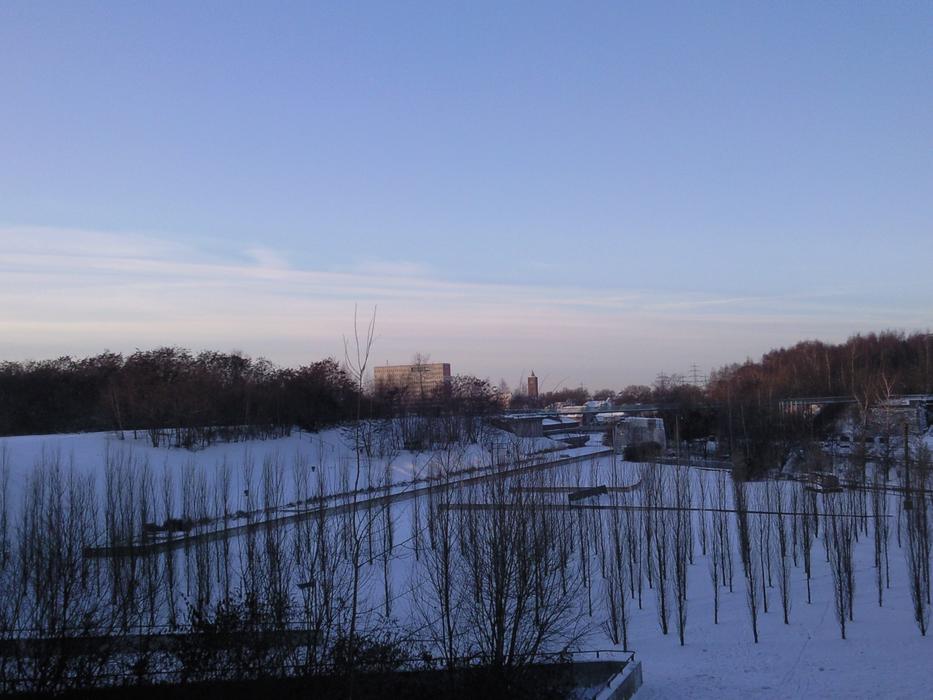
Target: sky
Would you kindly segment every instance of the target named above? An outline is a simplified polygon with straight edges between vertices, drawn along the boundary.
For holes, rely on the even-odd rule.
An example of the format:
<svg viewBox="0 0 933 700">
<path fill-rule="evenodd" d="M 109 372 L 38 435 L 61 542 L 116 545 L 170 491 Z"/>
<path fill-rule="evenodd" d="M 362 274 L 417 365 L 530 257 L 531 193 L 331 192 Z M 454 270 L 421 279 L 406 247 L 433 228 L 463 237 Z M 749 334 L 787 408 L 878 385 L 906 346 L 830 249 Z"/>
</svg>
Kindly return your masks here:
<svg viewBox="0 0 933 700">
<path fill-rule="evenodd" d="M 289 366 L 343 354 L 343 337 L 352 334 L 355 307 L 361 319 L 377 314 L 373 363 L 405 363 L 418 351 L 467 373 L 515 384 L 534 369 L 544 389 L 585 384 L 592 388 L 651 382 L 659 372 L 705 371 L 808 338 L 839 341 L 856 332 L 929 329 L 933 322 L 933 3 L 500 2 L 98 3 L 4 0 L 0 5 L 0 361 L 173 345 L 242 351 Z"/>
</svg>

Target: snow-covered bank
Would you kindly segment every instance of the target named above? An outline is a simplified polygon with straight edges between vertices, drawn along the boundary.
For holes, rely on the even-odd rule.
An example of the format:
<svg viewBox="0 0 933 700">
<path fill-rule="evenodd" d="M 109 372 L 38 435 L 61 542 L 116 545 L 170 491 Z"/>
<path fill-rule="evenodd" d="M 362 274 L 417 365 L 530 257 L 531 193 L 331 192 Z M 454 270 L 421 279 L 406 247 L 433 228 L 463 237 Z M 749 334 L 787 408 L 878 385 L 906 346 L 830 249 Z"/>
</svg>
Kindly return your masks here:
<svg viewBox="0 0 933 700">
<path fill-rule="evenodd" d="M 223 469 L 229 470 L 232 492 L 242 494 L 249 485 L 245 483 L 244 466 L 249 464 L 255 473 L 267 459 L 282 464 L 288 473 L 298 463 L 306 465 L 325 482 L 325 492 L 332 493 L 341 490 L 340 471 L 356 472 L 355 434 L 351 426 L 317 432 L 293 431 L 289 436 L 275 439 L 217 443 L 196 451 L 164 446 L 154 448 L 144 431 L 116 433 L 108 432 L 0 437 L 0 451 L 5 449 L 10 469 L 11 497 L 15 503 L 21 486 L 39 462 L 55 458 L 63 466 L 93 475 L 98 484 L 102 484 L 108 459 L 131 463 L 136 469 L 146 465 L 158 476 L 167 471 L 172 474 L 174 483 L 180 485 L 183 469 L 194 468 L 212 485 Z M 546 438 L 520 438 L 490 427 L 480 442 L 453 445 L 449 447 L 414 451 L 377 445 L 362 454 L 360 488 L 384 487 L 387 483 L 408 485 L 423 479 L 453 460 L 463 469 L 482 469 L 511 450 L 524 455 L 560 453 L 587 454 L 598 447 L 570 450 L 560 442 Z M 284 486 L 285 498 L 292 498 L 294 485 L 287 474 Z"/>
</svg>

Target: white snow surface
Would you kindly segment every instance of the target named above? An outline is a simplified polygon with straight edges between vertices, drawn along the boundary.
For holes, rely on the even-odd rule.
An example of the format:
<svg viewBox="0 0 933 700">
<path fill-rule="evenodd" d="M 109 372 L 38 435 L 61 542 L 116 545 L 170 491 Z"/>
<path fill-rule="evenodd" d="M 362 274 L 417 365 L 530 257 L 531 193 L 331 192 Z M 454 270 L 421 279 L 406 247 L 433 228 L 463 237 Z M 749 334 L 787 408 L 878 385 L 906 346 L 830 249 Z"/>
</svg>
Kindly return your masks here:
<svg viewBox="0 0 933 700">
<path fill-rule="evenodd" d="M 286 472 L 299 460 L 310 465 L 323 466 L 328 494 L 340 490 L 339 472 L 343 467 L 352 473 L 356 470 L 353 429 L 332 428 L 318 432 L 294 431 L 286 438 L 217 443 L 195 451 L 170 447 L 153 447 L 145 431 L 124 431 L 121 435 L 112 432 L 0 437 L 0 450 L 6 449 L 11 469 L 11 496 L 14 502 L 29 473 L 44 456 L 57 458 L 64 467 L 74 466 L 77 471 L 94 474 L 99 487 L 103 482 L 105 463 L 108 457 L 133 461 L 137 467 L 147 464 L 158 477 L 164 469 L 173 472 L 177 487 L 182 469 L 193 467 L 205 475 L 211 484 L 223 465 L 227 464 L 237 494 L 243 491 L 243 465 L 248 461 L 254 465 L 254 482 L 264 459 L 274 459 L 287 465 Z M 433 467 L 444 465 L 445 451 L 440 449 L 419 451 L 397 450 L 377 451 L 372 458 L 364 460 L 360 485 L 363 489 L 371 485 L 382 487 L 387 472 L 392 483 L 410 485 L 413 480 L 425 479 Z M 559 439 L 541 438 L 519 438 L 507 432 L 490 428 L 484 444 L 467 444 L 455 448 L 462 464 L 477 468 L 488 467 L 493 457 L 491 451 L 504 453 L 517 444 L 523 454 L 547 453 L 567 448 Z M 285 498 L 292 498 L 290 480 L 286 473 Z"/>
<path fill-rule="evenodd" d="M 886 591 L 883 608 L 877 607 L 871 538 L 861 539 L 856 549 L 857 573 L 854 622 L 847 623 L 847 639 L 842 641 L 834 614 L 830 573 L 819 542 L 814 544 L 813 602 L 808 606 L 802 571 L 793 569 L 793 600 L 789 624 L 784 626 L 777 589 L 769 590 L 769 613 L 760 615 L 760 643 L 753 644 L 745 603 L 744 582 L 739 572 L 734 593 L 721 593 L 719 625 L 712 624 L 712 593 L 704 558 L 691 567 L 686 645 L 681 647 L 673 630 L 666 638 L 660 634 L 652 600 L 633 614 L 630 644 L 643 664 L 644 685 L 637 699 L 670 698 L 933 698 L 933 638 L 921 636 L 913 621 L 904 562 L 895 542 L 891 542 L 892 588 Z"/>
<path fill-rule="evenodd" d="M 883 608 L 878 606 L 874 578 L 872 537 L 861 535 L 855 549 L 856 573 L 855 620 L 847 625 L 847 639 L 842 641 L 833 611 L 831 577 L 819 538 L 813 543 L 813 604 L 807 604 L 803 567 L 792 569 L 793 591 L 789 625 L 783 624 L 778 588 L 769 589 L 769 613 L 759 615 L 760 643 L 753 643 L 745 601 L 745 587 L 736 553 L 735 592 L 721 589 L 719 625 L 712 624 L 712 592 L 707 561 L 697 544 L 695 564 L 690 565 L 686 645 L 680 647 L 674 627 L 666 637 L 659 630 L 654 593 L 645 586 L 643 610 L 630 603 L 629 646 L 643 663 L 644 683 L 637 699 L 669 698 L 933 698 L 933 639 L 921 636 L 913 620 L 904 557 L 896 542 L 893 521 L 890 545 L 892 586 L 885 592 Z M 66 464 L 72 460 L 77 467 L 101 469 L 108 450 L 130 450 L 135 460 L 148 462 L 155 468 L 180 469 L 190 465 L 212 471 L 225 460 L 231 461 L 234 475 L 246 454 L 259 463 L 267 456 L 318 458 L 330 452 L 329 462 L 350 458 L 351 451 L 345 432 L 335 429 L 313 434 L 303 433 L 276 440 L 218 444 L 196 452 L 170 448 L 152 448 L 141 432 L 138 440 L 121 440 L 107 433 L 0 438 L 0 448 L 6 447 L 10 460 L 13 498 L 42 454 L 58 453 Z M 392 578 L 400 618 L 408 613 L 403 597 L 417 585 L 411 559 L 401 556 Z M 400 481 L 422 472 L 432 454 L 400 452 L 389 466 Z M 610 648 L 597 611 L 587 645 L 592 648 Z M 579 468 L 580 482 L 591 483 L 596 468 L 608 469 L 612 458 L 603 457 Z M 616 467 L 630 470 L 628 482 L 637 482 L 636 465 L 618 463 Z M 555 455 L 584 455 L 589 447 L 561 451 Z M 553 441 L 537 439 L 536 448 L 554 448 Z M 408 522 L 407 505 L 399 505 L 401 523 Z M 479 446 L 468 447 L 476 459 L 482 459 Z"/>
</svg>

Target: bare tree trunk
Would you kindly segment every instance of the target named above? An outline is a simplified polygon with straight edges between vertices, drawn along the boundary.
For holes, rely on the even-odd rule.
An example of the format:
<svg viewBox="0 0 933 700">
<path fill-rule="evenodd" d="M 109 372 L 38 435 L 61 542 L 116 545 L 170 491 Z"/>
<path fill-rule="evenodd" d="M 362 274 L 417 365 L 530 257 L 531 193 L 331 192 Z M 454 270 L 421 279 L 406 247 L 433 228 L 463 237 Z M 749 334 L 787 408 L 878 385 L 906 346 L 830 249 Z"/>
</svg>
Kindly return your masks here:
<svg viewBox="0 0 933 700">
<path fill-rule="evenodd" d="M 852 618 L 852 581 L 851 572 L 853 564 L 852 559 L 852 541 L 853 537 L 851 519 L 844 513 L 840 513 L 841 505 L 837 494 L 827 494 L 826 505 L 827 518 L 824 522 L 823 537 L 832 575 L 834 600 L 834 611 L 840 627 L 841 638 L 846 639 L 846 622 Z"/>
<path fill-rule="evenodd" d="M 721 585 L 720 575 L 722 564 L 722 558 L 721 541 L 716 532 L 717 527 L 715 521 L 716 517 L 721 514 L 715 512 L 712 517 L 714 521 L 711 528 L 710 547 L 708 565 L 713 595 L 713 612 L 714 624 L 718 624 L 719 618 L 720 587 Z M 705 521 L 706 515 L 705 513 L 701 515 Z"/>
<path fill-rule="evenodd" d="M 690 475 L 686 468 L 677 466 L 674 473 L 675 505 L 677 510 L 673 512 L 673 535 L 672 546 L 678 635 L 681 647 L 685 644 L 685 634 L 687 610 L 688 566 L 693 538 L 691 523 L 692 519 L 690 481 Z"/>
<path fill-rule="evenodd" d="M 357 390 L 354 451 L 355 457 L 355 471 L 350 522 L 351 527 L 352 581 L 350 624 L 348 639 L 349 687 L 348 694 L 352 698 L 355 674 L 356 636 L 362 562 L 362 534 L 358 520 L 357 503 L 362 471 L 363 441 L 365 428 L 362 424 L 362 408 L 363 386 L 375 337 L 376 312 L 374 308 L 365 336 L 361 339 L 357 319 L 357 312 L 354 308 L 354 338 L 352 349 L 349 341 L 344 340 L 346 365 L 352 376 Z"/>
<path fill-rule="evenodd" d="M 927 479 L 926 468 L 912 469 L 910 489 L 907 495 L 912 499 L 912 509 L 903 508 L 906 522 L 906 541 L 905 556 L 907 563 L 909 585 L 914 617 L 921 635 L 925 636 L 929 626 L 930 610 L 929 594 L 930 582 L 930 560 L 931 544 L 930 540 L 927 499 L 924 495 Z M 910 491 L 916 491 L 912 498 Z M 921 459 L 925 459 L 925 455 L 921 455 Z"/>
<path fill-rule="evenodd" d="M 784 623 L 789 625 L 789 613 L 791 605 L 791 566 L 786 517 L 784 513 L 784 496 L 780 485 L 775 491 L 773 501 L 775 512 L 779 560 L 778 579 Z"/>
<path fill-rule="evenodd" d="M 758 577 L 759 563 L 757 553 L 751 546 L 752 535 L 749 529 L 746 487 L 745 483 L 741 481 L 734 481 L 734 505 L 736 513 L 737 530 L 740 556 L 746 581 L 746 599 L 755 644 L 759 642 L 758 629 L 758 590 L 759 584 Z"/>
</svg>

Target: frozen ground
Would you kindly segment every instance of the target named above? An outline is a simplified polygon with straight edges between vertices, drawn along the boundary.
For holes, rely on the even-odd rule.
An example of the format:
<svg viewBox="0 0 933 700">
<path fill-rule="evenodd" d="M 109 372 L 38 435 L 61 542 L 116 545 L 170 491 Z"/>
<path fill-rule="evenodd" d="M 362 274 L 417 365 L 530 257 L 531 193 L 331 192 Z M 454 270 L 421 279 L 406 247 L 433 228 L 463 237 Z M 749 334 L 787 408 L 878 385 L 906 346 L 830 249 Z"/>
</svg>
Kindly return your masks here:
<svg viewBox="0 0 933 700">
<path fill-rule="evenodd" d="M 153 447 L 144 431 L 125 431 L 122 436 L 109 432 L 30 436 L 0 437 L 0 450 L 6 449 L 11 471 L 11 497 L 16 500 L 19 488 L 37 463 L 45 457 L 57 457 L 63 466 L 73 465 L 78 471 L 94 474 L 98 484 L 102 484 L 107 460 L 130 460 L 138 469 L 146 463 L 158 480 L 165 471 L 172 473 L 176 487 L 180 484 L 183 469 L 192 467 L 212 485 L 223 467 L 229 468 L 233 493 L 242 494 L 247 485 L 244 465 L 252 464 L 252 488 L 256 488 L 262 464 L 268 459 L 285 466 L 285 498 L 291 498 L 293 485 L 290 473 L 296 464 L 311 465 L 317 478 L 324 478 L 326 492 L 334 493 L 345 489 L 340 477 L 346 471 L 352 484 L 355 471 L 354 433 L 350 429 L 334 428 L 314 433 L 295 430 L 290 436 L 277 439 L 219 443 L 194 451 L 169 447 Z M 393 484 L 408 486 L 453 459 L 464 467 L 482 469 L 511 448 L 528 455 L 547 454 L 559 450 L 561 454 L 584 454 L 598 449 L 598 445 L 571 450 L 562 443 L 548 438 L 519 438 L 496 429 L 488 429 L 482 441 L 444 450 L 409 451 L 376 445 L 370 458 L 363 457 L 360 487 L 385 486 L 386 475 Z"/>
<path fill-rule="evenodd" d="M 933 640 L 921 636 L 912 618 L 903 557 L 892 541 L 892 588 L 886 591 L 883 609 L 877 606 L 874 578 L 872 542 L 863 538 L 857 546 L 856 618 L 847 628 L 847 639 L 842 641 L 834 614 L 830 571 L 822 556 L 822 545 L 815 542 L 814 555 L 813 603 L 808 606 L 802 570 L 793 569 L 793 601 L 789 625 L 784 625 L 776 588 L 772 592 L 770 612 L 760 617 L 760 643 L 753 645 L 741 575 L 736 580 L 735 593 L 722 592 L 719 625 L 712 623 L 712 596 L 705 558 L 690 568 L 690 586 L 686 646 L 680 647 L 674 632 L 666 637 L 660 634 L 653 600 L 641 611 L 634 612 L 631 645 L 643 663 L 645 683 L 637 698 L 929 698 L 933 687 Z"/>
<path fill-rule="evenodd" d="M 921 637 L 912 616 L 904 556 L 897 544 L 893 522 L 890 546 L 891 588 L 885 591 L 884 607 L 877 606 L 874 578 L 872 537 L 863 535 L 854 549 L 857 573 L 854 618 L 843 641 L 833 612 L 831 579 L 821 540 L 813 542 L 813 604 L 807 604 L 803 568 L 792 568 L 793 591 L 789 625 L 783 624 L 777 588 L 769 589 L 770 612 L 760 616 L 760 643 L 753 645 L 745 599 L 745 587 L 736 553 L 735 592 L 721 591 L 720 623 L 712 624 L 712 594 L 707 561 L 697 545 L 695 562 L 689 569 L 686 645 L 681 648 L 674 630 L 667 636 L 660 634 L 654 593 L 645 586 L 643 610 L 631 602 L 630 645 L 644 665 L 644 684 L 638 698 L 930 698 L 933 685 L 933 640 Z M 271 456 L 286 461 L 305 460 L 334 469 L 352 457 L 346 431 L 332 430 L 313 435 L 296 433 L 280 440 L 216 445 L 198 452 L 151 447 L 144 438 L 120 441 L 107 434 L 67 435 L 0 439 L 11 459 L 13 495 L 43 453 L 58 453 L 66 463 L 72 460 L 79 468 L 101 469 L 108 451 L 130 451 L 137 463 L 147 462 L 155 469 L 183 470 L 187 466 L 213 473 L 227 460 L 236 474 L 247 456 L 258 463 Z M 419 505 L 421 521 L 416 517 L 416 499 L 393 505 L 390 514 L 398 537 L 391 566 L 392 617 L 405 625 L 417 620 L 411 598 L 423 579 L 412 554 L 411 542 L 415 528 L 424 531 L 425 503 Z M 554 455 L 577 455 L 585 458 L 558 471 L 558 481 L 568 487 L 608 481 L 613 471 L 619 484 L 637 483 L 638 467 L 606 457 L 585 460 L 591 447 L 557 451 Z M 400 452 L 373 465 L 372 470 L 381 474 L 388 465 L 396 480 L 405 481 L 424 472 L 436 454 Z M 584 644 L 592 649 L 612 647 L 604 632 L 601 584 L 597 583 L 591 634 Z M 383 606 L 381 572 L 378 560 L 367 578 L 365 609 L 376 616 Z M 483 446 L 466 446 L 464 456 L 482 463 L 489 458 Z M 533 450 L 552 446 L 549 442 L 528 443 Z M 892 497 L 891 515 L 896 517 L 896 497 Z"/>
</svg>

